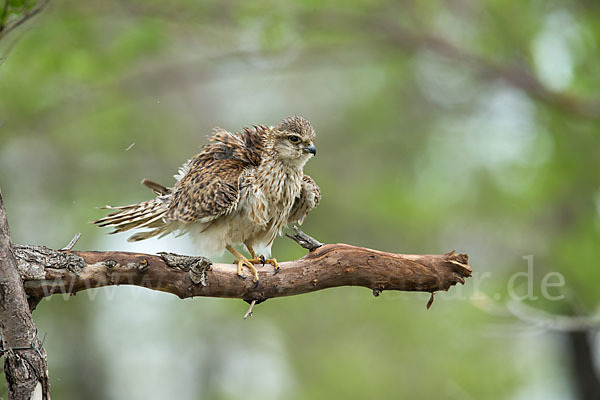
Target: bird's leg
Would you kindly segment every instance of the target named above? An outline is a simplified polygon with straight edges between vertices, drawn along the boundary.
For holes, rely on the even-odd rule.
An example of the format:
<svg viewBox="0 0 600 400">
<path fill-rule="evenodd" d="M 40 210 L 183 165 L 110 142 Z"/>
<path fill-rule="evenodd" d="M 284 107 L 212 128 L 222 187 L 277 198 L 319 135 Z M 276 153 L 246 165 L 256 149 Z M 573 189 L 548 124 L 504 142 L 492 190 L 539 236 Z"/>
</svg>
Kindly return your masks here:
<svg viewBox="0 0 600 400">
<path fill-rule="evenodd" d="M 226 249 L 230 252 L 237 258 L 235 262 L 237 262 L 237 275 L 245 280 L 246 276 L 243 275 L 242 270 L 243 270 L 242 266 L 246 266 L 249 270 L 250 269 L 253 275 L 253 282 L 258 284 L 258 279 L 257 270 L 251 262 L 243 255 L 236 250 L 230 245 L 226 245 Z"/>
<path fill-rule="evenodd" d="M 274 268 L 274 274 L 277 274 L 280 270 L 280 268 L 275 258 L 267 259 L 263 255 L 259 256 L 257 256 L 255 251 L 254 250 L 250 245 L 246 244 L 246 246 L 248 250 L 252 257 L 249 261 L 255 264 L 259 263 L 260 262 L 264 266 L 265 264 L 269 264 L 273 266 Z"/>
</svg>

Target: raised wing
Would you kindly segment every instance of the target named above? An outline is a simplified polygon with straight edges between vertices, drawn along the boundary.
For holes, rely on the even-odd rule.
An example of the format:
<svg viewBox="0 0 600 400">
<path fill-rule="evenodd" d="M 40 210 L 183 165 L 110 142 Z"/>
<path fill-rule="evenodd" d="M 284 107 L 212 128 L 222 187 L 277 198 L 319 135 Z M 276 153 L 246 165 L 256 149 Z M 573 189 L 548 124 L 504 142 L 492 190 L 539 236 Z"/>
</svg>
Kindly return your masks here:
<svg viewBox="0 0 600 400">
<path fill-rule="evenodd" d="M 209 222 L 221 216 L 229 214 L 235 209 L 239 200 L 240 187 L 242 174 L 248 169 L 259 164 L 262 151 L 262 139 L 266 133 L 266 127 L 246 128 L 241 134 L 233 133 L 218 129 L 211 138 L 212 143 L 204 147 L 203 151 L 187 163 L 182 170 L 183 177 L 178 181 L 173 189 L 173 195 L 171 205 L 165 216 L 165 221 L 178 221 L 187 223 L 196 221 L 201 222 Z"/>
<path fill-rule="evenodd" d="M 302 224 L 308 212 L 317 206 L 321 197 L 320 188 L 310 176 L 304 175 L 303 177 L 302 188 L 298 197 L 296 198 L 288 219 L 288 223 L 296 223 Z"/>
</svg>

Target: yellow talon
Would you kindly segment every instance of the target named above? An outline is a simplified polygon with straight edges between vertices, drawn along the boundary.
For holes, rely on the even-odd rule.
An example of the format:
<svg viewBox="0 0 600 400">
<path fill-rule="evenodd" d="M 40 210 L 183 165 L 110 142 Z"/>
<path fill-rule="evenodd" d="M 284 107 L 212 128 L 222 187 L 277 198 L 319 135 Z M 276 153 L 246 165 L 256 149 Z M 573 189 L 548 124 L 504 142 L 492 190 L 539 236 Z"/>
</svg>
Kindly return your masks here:
<svg viewBox="0 0 600 400">
<path fill-rule="evenodd" d="M 243 266 L 246 266 L 252 272 L 253 276 L 253 282 L 257 284 L 259 279 L 258 278 L 257 270 L 254 264 L 263 264 L 261 265 L 269 264 L 274 267 L 274 274 L 277 274 L 280 270 L 277 260 L 274 258 L 267 259 L 263 256 L 258 256 L 251 246 L 246 245 L 251 256 L 250 260 L 244 256 L 232 247 L 231 245 L 226 246 L 227 250 L 231 252 L 237 259 L 233 262 L 237 264 L 237 275 L 245 280 L 246 276 L 243 275 Z"/>
<path fill-rule="evenodd" d="M 246 244 L 246 246 L 248 250 L 251 255 L 252 259 L 250 260 L 249 261 L 255 264 L 261 263 L 264 267 L 265 264 L 269 264 L 273 266 L 274 268 L 274 274 L 277 274 L 280 270 L 280 268 L 276 259 L 275 258 L 267 259 L 262 255 L 261 256 L 257 256 L 256 252 L 254 250 L 250 245 Z"/>
<path fill-rule="evenodd" d="M 248 259 L 244 258 L 244 259 L 238 261 L 238 276 L 242 276 L 245 278 L 242 273 L 242 265 L 246 266 L 247 268 L 251 270 L 253 277 L 253 283 L 257 283 L 259 279 L 258 280 L 257 270 L 254 266 Z"/>
<path fill-rule="evenodd" d="M 280 268 L 276 259 L 274 258 L 268 259 L 264 259 L 264 257 L 263 256 L 264 263 L 272 265 L 274 268 L 274 274 L 277 274 L 280 270 Z"/>
<path fill-rule="evenodd" d="M 254 260 L 250 260 L 244 257 L 245 258 L 234 260 L 234 264 L 237 264 L 237 275 L 243 279 L 246 279 L 246 277 L 243 273 L 243 266 L 245 266 L 249 269 L 251 270 L 253 277 L 253 282 L 258 282 L 258 279 L 257 270 L 254 266 L 252 262 Z"/>
<path fill-rule="evenodd" d="M 254 258 L 251 260 L 248 259 L 232 247 L 232 246 L 228 245 L 226 247 L 228 251 L 229 251 L 237 258 L 233 263 L 237 263 L 237 275 L 245 280 L 246 276 L 243 273 L 243 266 L 246 266 L 252 272 L 253 278 L 254 283 L 258 284 L 258 277 L 257 270 L 253 264 Z"/>
</svg>

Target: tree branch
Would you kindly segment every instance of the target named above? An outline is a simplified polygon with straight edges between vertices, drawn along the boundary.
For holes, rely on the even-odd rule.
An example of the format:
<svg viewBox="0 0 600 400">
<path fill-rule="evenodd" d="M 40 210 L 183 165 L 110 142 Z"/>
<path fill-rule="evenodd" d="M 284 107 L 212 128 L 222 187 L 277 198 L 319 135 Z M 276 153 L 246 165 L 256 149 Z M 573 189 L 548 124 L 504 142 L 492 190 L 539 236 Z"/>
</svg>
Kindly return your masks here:
<svg viewBox="0 0 600 400">
<path fill-rule="evenodd" d="M 44 9 L 47 4 L 48 4 L 49 0 L 42 0 L 38 5 L 29 11 L 25 12 L 21 17 L 11 24 L 5 25 L 4 24 L 5 21 L 3 21 L 2 29 L 0 29 L 0 40 L 10 33 L 12 31 L 36 15 Z M 6 12 L 8 5 L 8 0 L 7 0 L 5 4 L 6 9 L 5 10 Z"/>
<path fill-rule="evenodd" d="M 295 232 L 294 236 L 286 233 L 287 237 L 295 241 L 302 247 L 310 251 L 313 251 L 324 245 L 322 243 L 303 232 L 295 225 L 292 227 Z"/>
<path fill-rule="evenodd" d="M 1 193 L 0 194 L 0 337 L 0 354 L 5 356 L 5 363 L 4 367 L 9 394 L 9 399 L 49 399 L 48 373 L 46 362 L 46 354 L 37 337 L 37 331 L 34 325 L 21 279 L 17 270 L 17 264 L 10 241 L 9 229 Z"/>
<path fill-rule="evenodd" d="M 298 260 L 280 263 L 280 272 L 275 276 L 270 268 L 259 268 L 259 283 L 257 287 L 249 280 L 239 279 L 234 264 L 215 264 L 203 257 L 190 257 L 167 253 L 156 255 L 124 252 L 58 251 L 36 246 L 15 246 L 15 254 L 27 294 L 36 300 L 57 293 L 73 293 L 92 288 L 123 284 L 140 286 L 174 294 L 181 298 L 200 296 L 239 298 L 251 303 L 253 299 L 260 303 L 266 299 L 307 293 L 331 287 L 348 286 L 362 286 L 373 290 L 375 295 L 387 290 L 434 292 L 447 289 L 472 275 L 467 255 L 452 252 L 442 255 L 403 255 L 377 251 L 345 244 L 331 244 L 320 247 Z"/>
</svg>

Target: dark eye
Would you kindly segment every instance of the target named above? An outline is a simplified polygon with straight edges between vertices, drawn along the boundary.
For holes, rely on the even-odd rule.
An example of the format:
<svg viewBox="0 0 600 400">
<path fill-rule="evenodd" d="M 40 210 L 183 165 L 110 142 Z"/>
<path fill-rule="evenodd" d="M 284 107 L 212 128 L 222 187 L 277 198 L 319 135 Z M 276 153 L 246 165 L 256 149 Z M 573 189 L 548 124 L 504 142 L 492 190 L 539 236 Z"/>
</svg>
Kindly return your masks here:
<svg viewBox="0 0 600 400">
<path fill-rule="evenodd" d="M 293 135 L 291 136 L 289 136 L 289 140 L 293 143 L 297 143 L 301 140 L 299 136 Z"/>
</svg>

